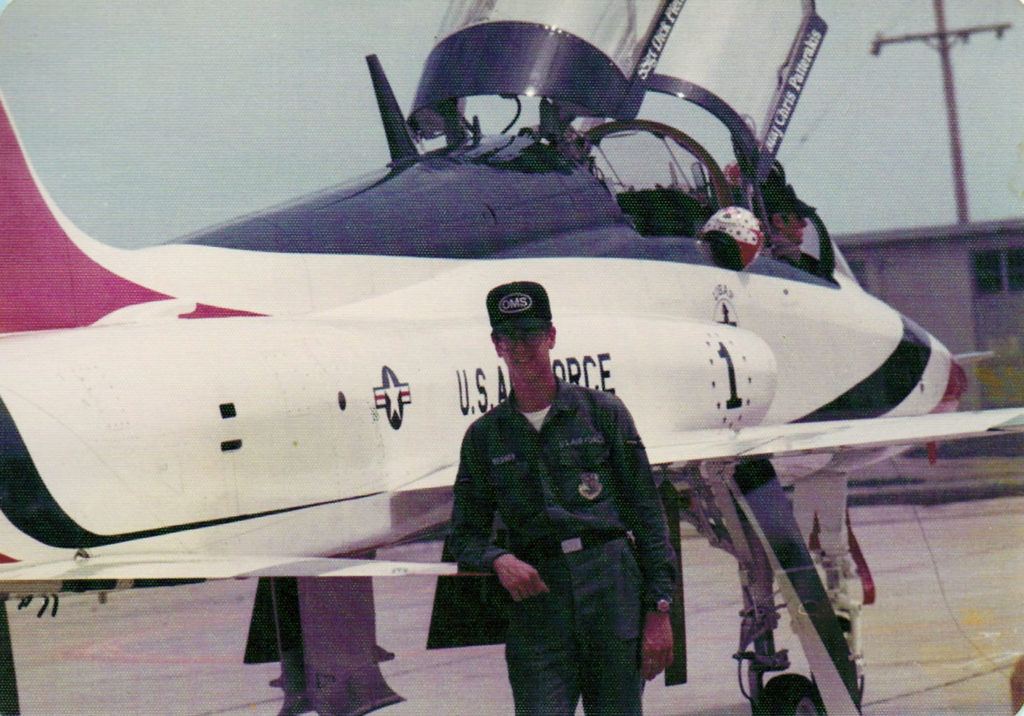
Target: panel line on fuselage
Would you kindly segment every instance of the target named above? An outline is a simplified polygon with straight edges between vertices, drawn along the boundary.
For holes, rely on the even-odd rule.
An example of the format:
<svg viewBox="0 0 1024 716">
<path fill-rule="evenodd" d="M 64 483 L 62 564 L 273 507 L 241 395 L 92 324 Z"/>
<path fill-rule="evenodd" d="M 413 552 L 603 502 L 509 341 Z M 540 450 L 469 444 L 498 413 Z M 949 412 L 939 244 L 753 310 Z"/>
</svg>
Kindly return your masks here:
<svg viewBox="0 0 1024 716">
<path fill-rule="evenodd" d="M 38 470 L 14 420 L 2 399 L 0 399 L 0 510 L 12 525 L 31 538 L 50 547 L 74 549 L 85 549 L 236 523 L 375 496 L 380 492 L 292 506 L 248 514 L 232 515 L 189 523 L 177 524 L 117 534 L 103 535 L 92 532 L 78 523 L 57 503 Z"/>
</svg>

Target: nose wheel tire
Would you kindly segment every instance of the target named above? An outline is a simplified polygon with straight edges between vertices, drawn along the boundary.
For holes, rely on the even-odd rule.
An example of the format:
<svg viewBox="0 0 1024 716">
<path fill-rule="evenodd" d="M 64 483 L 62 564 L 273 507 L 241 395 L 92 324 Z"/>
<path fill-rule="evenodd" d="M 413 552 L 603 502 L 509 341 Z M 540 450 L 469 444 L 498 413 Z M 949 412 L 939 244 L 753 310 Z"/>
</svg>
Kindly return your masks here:
<svg viewBox="0 0 1024 716">
<path fill-rule="evenodd" d="M 782 674 L 769 680 L 762 690 L 753 709 L 754 716 L 825 716 L 826 712 L 823 703 L 816 687 L 810 680 L 800 674 Z"/>
</svg>

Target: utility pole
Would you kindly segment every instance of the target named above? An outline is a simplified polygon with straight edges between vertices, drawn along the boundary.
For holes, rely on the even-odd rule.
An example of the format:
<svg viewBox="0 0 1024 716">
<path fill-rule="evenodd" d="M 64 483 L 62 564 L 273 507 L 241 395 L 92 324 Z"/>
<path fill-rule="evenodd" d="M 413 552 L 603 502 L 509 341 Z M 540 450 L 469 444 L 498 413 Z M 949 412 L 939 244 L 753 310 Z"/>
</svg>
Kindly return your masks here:
<svg viewBox="0 0 1024 716">
<path fill-rule="evenodd" d="M 958 223 L 965 225 L 968 221 L 968 205 L 964 177 L 964 169 L 960 143 L 959 122 L 954 87 L 950 50 L 957 41 L 966 43 L 972 34 L 984 32 L 994 32 L 997 39 L 1001 39 L 1003 33 L 1012 26 L 1008 23 L 974 26 L 947 31 L 944 12 L 943 0 L 933 0 L 937 28 L 936 32 L 910 34 L 889 38 L 878 35 L 871 45 L 871 54 L 878 56 L 883 45 L 888 44 L 921 41 L 938 50 L 942 69 L 951 147 L 952 166 Z"/>
</svg>

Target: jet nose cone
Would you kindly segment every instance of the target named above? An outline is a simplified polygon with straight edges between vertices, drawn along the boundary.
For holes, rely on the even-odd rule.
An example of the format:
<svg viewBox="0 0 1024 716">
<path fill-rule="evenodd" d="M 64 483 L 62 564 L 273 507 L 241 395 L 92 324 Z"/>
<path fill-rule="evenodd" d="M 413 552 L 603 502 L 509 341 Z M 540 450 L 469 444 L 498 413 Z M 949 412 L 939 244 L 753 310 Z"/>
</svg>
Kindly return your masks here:
<svg viewBox="0 0 1024 716">
<path fill-rule="evenodd" d="M 960 363 L 951 358 L 949 374 L 945 391 L 939 403 L 933 412 L 952 412 L 957 410 L 961 399 L 967 390 L 968 382 L 966 371 Z"/>
</svg>

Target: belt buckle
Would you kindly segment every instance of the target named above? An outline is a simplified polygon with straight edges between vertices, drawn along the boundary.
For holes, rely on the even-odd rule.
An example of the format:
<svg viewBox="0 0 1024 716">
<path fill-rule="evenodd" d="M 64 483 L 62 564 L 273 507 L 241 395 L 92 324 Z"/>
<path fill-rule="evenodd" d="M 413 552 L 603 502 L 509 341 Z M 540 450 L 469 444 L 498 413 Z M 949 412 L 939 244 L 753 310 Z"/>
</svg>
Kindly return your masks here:
<svg viewBox="0 0 1024 716">
<path fill-rule="evenodd" d="M 578 537 L 574 537 L 561 541 L 561 551 L 565 554 L 581 551 L 583 548 L 582 538 Z"/>
</svg>

